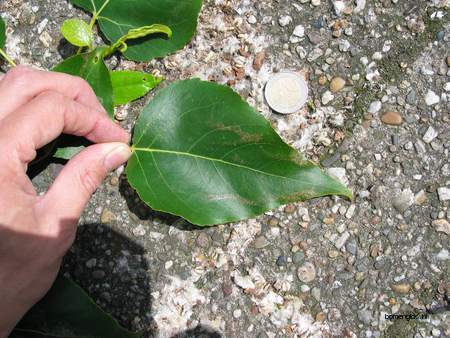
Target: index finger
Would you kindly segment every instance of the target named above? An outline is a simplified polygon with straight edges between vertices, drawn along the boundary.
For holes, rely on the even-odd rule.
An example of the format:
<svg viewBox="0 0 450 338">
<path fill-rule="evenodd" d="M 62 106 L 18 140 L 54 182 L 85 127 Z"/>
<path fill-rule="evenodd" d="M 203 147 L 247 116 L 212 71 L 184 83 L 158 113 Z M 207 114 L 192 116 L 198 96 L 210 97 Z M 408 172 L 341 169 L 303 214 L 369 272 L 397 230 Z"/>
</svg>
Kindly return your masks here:
<svg viewBox="0 0 450 338">
<path fill-rule="evenodd" d="M 30 67 L 22 66 L 16 66 L 5 74 L 0 80 L 0 101 L 2 105 L 0 112 L 0 120 L 12 112 L 24 105 L 35 97 L 44 92 L 51 91 L 55 91 L 75 101 L 99 111 L 105 111 L 92 89 L 86 81 L 79 77 L 61 73 L 37 70 Z"/>
<path fill-rule="evenodd" d="M 41 94 L 4 119 L 0 125 L 0 134 L 2 138 L 0 148 L 9 149 L 1 153 L 15 154 L 21 164 L 26 164 L 33 160 L 36 154 L 35 150 L 47 144 L 63 133 L 84 137 L 95 143 L 112 142 L 129 143 L 129 135 L 126 131 L 116 124 L 105 114 L 98 113 L 91 108 L 77 102 L 55 91 L 48 91 Z"/>
</svg>

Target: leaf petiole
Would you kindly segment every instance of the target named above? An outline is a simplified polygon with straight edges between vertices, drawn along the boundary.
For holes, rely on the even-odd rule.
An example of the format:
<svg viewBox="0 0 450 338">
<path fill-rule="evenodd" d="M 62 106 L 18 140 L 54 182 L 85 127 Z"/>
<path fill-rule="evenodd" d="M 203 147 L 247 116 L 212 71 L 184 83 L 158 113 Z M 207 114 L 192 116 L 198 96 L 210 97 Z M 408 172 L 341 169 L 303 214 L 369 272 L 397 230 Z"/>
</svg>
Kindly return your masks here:
<svg viewBox="0 0 450 338">
<path fill-rule="evenodd" d="M 16 67 L 17 66 L 15 62 L 5 53 L 3 49 L 0 48 L 0 54 L 12 67 Z"/>
<path fill-rule="evenodd" d="M 92 30 L 99 17 L 102 12 L 106 7 L 109 4 L 110 0 L 106 0 L 102 5 L 98 11 L 97 10 L 95 4 L 96 3 L 92 0 L 91 0 L 91 4 L 93 8 L 93 12 L 91 20 L 89 24 L 90 29 Z M 83 47 L 80 47 L 77 52 L 77 55 L 81 53 L 83 49 Z M 89 51 L 93 50 L 93 43 L 90 47 L 89 45 Z"/>
</svg>

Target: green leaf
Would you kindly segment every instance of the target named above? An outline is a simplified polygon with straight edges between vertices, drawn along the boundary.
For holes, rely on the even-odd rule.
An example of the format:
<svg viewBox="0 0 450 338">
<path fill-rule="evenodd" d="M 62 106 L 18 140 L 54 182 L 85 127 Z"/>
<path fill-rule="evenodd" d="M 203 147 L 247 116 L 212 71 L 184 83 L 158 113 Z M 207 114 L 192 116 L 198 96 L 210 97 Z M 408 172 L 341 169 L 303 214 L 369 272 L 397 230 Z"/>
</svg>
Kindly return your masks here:
<svg viewBox="0 0 450 338">
<path fill-rule="evenodd" d="M 3 19 L 0 16 L 0 57 L 3 57 L 10 65 L 11 66 L 15 67 L 16 65 L 14 61 L 9 57 L 3 49 L 5 47 L 6 41 L 6 25 Z"/>
<path fill-rule="evenodd" d="M 130 332 L 119 326 L 116 320 L 99 308 L 80 287 L 70 280 L 61 275 L 59 275 L 54 284 L 46 296 L 29 311 L 16 327 L 9 338 L 41 338 L 45 337 L 84 338 L 140 338 L 142 334 Z"/>
<path fill-rule="evenodd" d="M 101 103 L 112 119 L 114 115 L 113 96 L 113 92 L 110 73 L 103 60 L 103 54 L 106 48 L 100 47 L 89 53 L 81 54 L 73 56 L 65 60 L 53 68 L 54 71 L 65 73 L 81 77 L 89 83 Z"/>
<path fill-rule="evenodd" d="M 154 35 L 136 40 L 131 43 L 124 55 L 131 60 L 140 61 L 147 61 L 157 57 L 161 57 L 170 54 L 183 47 L 190 41 L 195 32 L 197 24 L 197 18 L 201 8 L 202 0 L 136 0 L 132 1 L 114 0 L 71 0 L 72 3 L 92 13 L 97 13 L 99 23 L 102 31 L 111 43 L 116 41 L 128 33 L 130 29 L 135 29 L 153 24 L 158 24 L 165 25 L 171 28 L 173 32 L 173 36 L 169 39 L 164 35 Z"/>
<path fill-rule="evenodd" d="M 114 104 L 115 106 L 124 104 L 142 97 L 159 84 L 162 80 L 162 78 L 156 77 L 150 74 L 136 71 L 112 71 L 111 76 L 114 98 Z"/>
<path fill-rule="evenodd" d="M 0 48 L 4 48 L 6 41 L 6 25 L 3 19 L 0 16 Z"/>
<path fill-rule="evenodd" d="M 53 158 L 61 159 L 65 160 L 69 160 L 80 152 L 86 147 L 82 146 L 76 146 L 78 147 L 72 146 L 74 147 L 70 146 L 68 147 L 64 147 L 58 148 L 54 154 L 53 153 Z"/>
<path fill-rule="evenodd" d="M 333 194 L 351 198 L 352 194 L 347 188 L 326 174 L 317 166 L 303 158 L 296 150 L 285 144 L 264 118 L 228 87 L 194 79 L 177 82 L 159 92 L 142 112 L 135 126 L 133 138 L 133 154 L 127 165 L 127 176 L 131 185 L 148 205 L 154 209 L 178 215 L 197 225 L 212 225 L 250 218 L 287 203 Z"/>
<path fill-rule="evenodd" d="M 65 20 L 61 28 L 61 32 L 66 40 L 68 41 L 73 45 L 80 47 L 84 47 L 91 46 L 93 41 L 93 35 L 92 31 L 90 27 L 87 23 L 82 20 L 78 19 L 69 19 Z"/>
</svg>

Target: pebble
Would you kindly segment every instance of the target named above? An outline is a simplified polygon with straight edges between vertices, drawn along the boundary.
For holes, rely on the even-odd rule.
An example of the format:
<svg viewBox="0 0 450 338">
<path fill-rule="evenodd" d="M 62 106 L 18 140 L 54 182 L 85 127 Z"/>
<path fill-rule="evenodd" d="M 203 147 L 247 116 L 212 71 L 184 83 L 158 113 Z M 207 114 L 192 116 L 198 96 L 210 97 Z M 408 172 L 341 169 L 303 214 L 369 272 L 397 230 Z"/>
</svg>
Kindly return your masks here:
<svg viewBox="0 0 450 338">
<path fill-rule="evenodd" d="M 224 297 L 227 297 L 231 295 L 233 290 L 231 285 L 229 284 L 223 284 L 222 286 L 222 290 Z"/>
<path fill-rule="evenodd" d="M 301 38 L 305 36 L 305 29 L 303 25 L 297 25 L 294 30 L 293 33 L 294 36 L 299 37 Z"/>
<path fill-rule="evenodd" d="M 413 89 L 411 90 L 410 90 L 406 97 L 406 102 L 409 104 L 414 105 L 416 102 L 416 98 L 417 94 L 415 90 Z"/>
<path fill-rule="evenodd" d="M 409 293 L 410 289 L 411 289 L 411 285 L 406 283 L 402 283 L 398 284 L 395 284 L 391 285 L 391 288 L 394 292 L 402 294 L 406 294 Z"/>
<path fill-rule="evenodd" d="M 445 201 L 450 200 L 450 188 L 444 187 L 439 187 L 437 190 L 440 202 L 441 201 Z"/>
<path fill-rule="evenodd" d="M 85 264 L 87 268 L 92 268 L 96 266 L 97 265 L 97 261 L 96 258 L 92 258 L 88 260 L 88 262 L 87 260 Z"/>
<path fill-rule="evenodd" d="M 249 24 L 253 24 L 257 23 L 257 19 L 254 15 L 250 15 L 247 19 L 247 21 Z"/>
<path fill-rule="evenodd" d="M 359 310 L 357 315 L 359 320 L 365 324 L 366 325 L 370 325 L 373 319 L 371 311 L 367 310 L 361 310 L 360 312 Z"/>
<path fill-rule="evenodd" d="M 429 89 L 425 96 L 425 103 L 429 106 L 435 105 L 435 104 L 439 103 L 440 99 L 440 97 L 434 92 L 430 90 Z"/>
<path fill-rule="evenodd" d="M 321 0 L 311 0 L 311 4 L 314 6 L 319 6 L 321 4 Z"/>
<path fill-rule="evenodd" d="M 201 232 L 198 236 L 196 240 L 196 244 L 200 247 L 203 248 L 207 248 L 209 247 L 211 242 L 211 238 L 207 233 L 203 232 Z"/>
<path fill-rule="evenodd" d="M 304 284 L 300 287 L 301 292 L 305 293 L 310 291 L 310 287 L 308 285 Z"/>
<path fill-rule="evenodd" d="M 345 231 L 334 243 L 335 247 L 340 250 L 345 244 L 348 239 L 349 239 L 350 235 L 351 234 L 347 231 Z"/>
<path fill-rule="evenodd" d="M 323 105 L 327 105 L 329 103 L 334 99 L 334 94 L 333 96 L 332 92 L 327 90 L 327 92 L 326 90 L 322 96 L 322 100 L 321 100 Z"/>
<path fill-rule="evenodd" d="M 243 312 L 239 309 L 237 309 L 233 311 L 233 317 L 236 319 L 241 317 L 242 313 Z"/>
<path fill-rule="evenodd" d="M 438 136 L 438 132 L 431 126 L 430 126 L 425 133 L 423 137 L 423 141 L 426 143 L 430 143 L 431 142 Z"/>
<path fill-rule="evenodd" d="M 340 41 L 338 47 L 341 52 L 347 52 L 350 48 L 351 46 L 349 41 L 344 39 Z"/>
<path fill-rule="evenodd" d="M 332 93 L 336 93 L 338 92 L 345 87 L 346 82 L 343 78 L 339 77 L 335 77 L 331 80 L 330 85 L 330 89 Z"/>
<path fill-rule="evenodd" d="M 403 120 L 401 115 L 398 112 L 394 111 L 386 111 L 381 117 L 381 121 L 386 124 L 391 125 L 399 125 L 401 124 Z"/>
<path fill-rule="evenodd" d="M 450 56 L 447 56 L 446 61 L 448 67 L 450 67 Z"/>
<path fill-rule="evenodd" d="M 354 205 L 353 203 L 347 210 L 346 215 L 345 213 L 345 217 L 348 219 L 351 219 L 353 217 L 356 207 L 355 203 Z"/>
<path fill-rule="evenodd" d="M 277 266 L 285 266 L 286 264 L 286 257 L 284 255 L 280 255 L 277 259 L 276 262 Z"/>
<path fill-rule="evenodd" d="M 104 224 L 108 224 L 116 221 L 116 215 L 110 210 L 106 208 L 103 208 L 101 215 L 101 223 Z"/>
<path fill-rule="evenodd" d="M 142 237 L 145 236 L 146 232 L 146 231 L 145 227 L 141 224 L 140 224 L 132 229 L 132 233 L 136 236 Z"/>
<path fill-rule="evenodd" d="M 437 259 L 440 260 L 450 260 L 450 252 L 446 249 L 442 249 L 436 256 Z"/>
<path fill-rule="evenodd" d="M 410 188 L 404 189 L 401 193 L 394 197 L 393 204 L 394 208 L 398 211 L 402 213 L 408 209 L 414 202 L 414 195 Z"/>
<path fill-rule="evenodd" d="M 436 231 L 445 233 L 446 235 L 450 235 L 450 223 L 445 219 L 439 219 L 432 221 L 432 225 L 435 229 Z"/>
<path fill-rule="evenodd" d="M 263 51 L 258 52 L 255 56 L 253 64 L 253 68 L 258 71 L 261 69 L 264 63 L 265 58 L 266 54 L 264 49 Z"/>
<path fill-rule="evenodd" d="M 414 201 L 416 205 L 420 205 L 424 204 L 427 200 L 427 195 L 425 191 L 423 190 L 422 190 L 417 193 L 416 193 L 414 197 Z"/>
<path fill-rule="evenodd" d="M 288 25 L 292 22 L 292 17 L 287 15 L 284 15 L 279 18 L 278 22 L 281 27 L 284 27 Z"/>
<path fill-rule="evenodd" d="M 368 109 L 368 112 L 372 114 L 376 114 L 380 110 L 382 106 L 382 102 L 378 100 L 378 101 L 371 102 Z"/>
<path fill-rule="evenodd" d="M 313 264 L 307 261 L 304 265 L 298 268 L 297 275 L 300 281 L 305 282 L 303 283 L 308 283 L 314 280 L 316 276 L 316 272 L 315 268 Z"/>
<path fill-rule="evenodd" d="M 315 287 L 311 290 L 311 294 L 314 299 L 319 302 L 321 298 L 321 290 L 319 288 Z"/>
<path fill-rule="evenodd" d="M 265 247 L 269 245 L 269 243 L 265 237 L 263 236 L 258 236 L 253 242 L 253 246 L 258 249 L 264 248 Z"/>
<path fill-rule="evenodd" d="M 299 251 L 295 252 L 292 258 L 293 263 L 297 265 L 298 265 L 302 264 L 305 258 L 305 255 L 303 251 Z"/>
<path fill-rule="evenodd" d="M 117 186 L 119 183 L 119 178 L 115 175 L 113 175 L 110 180 L 110 184 L 113 186 Z"/>
<path fill-rule="evenodd" d="M 335 250 L 329 250 L 328 253 L 329 258 L 333 259 L 339 256 L 339 251 Z"/>
<path fill-rule="evenodd" d="M 357 251 L 357 244 L 355 239 L 353 238 L 351 238 L 351 239 L 347 241 L 345 247 L 348 252 L 353 255 L 356 255 Z"/>
</svg>

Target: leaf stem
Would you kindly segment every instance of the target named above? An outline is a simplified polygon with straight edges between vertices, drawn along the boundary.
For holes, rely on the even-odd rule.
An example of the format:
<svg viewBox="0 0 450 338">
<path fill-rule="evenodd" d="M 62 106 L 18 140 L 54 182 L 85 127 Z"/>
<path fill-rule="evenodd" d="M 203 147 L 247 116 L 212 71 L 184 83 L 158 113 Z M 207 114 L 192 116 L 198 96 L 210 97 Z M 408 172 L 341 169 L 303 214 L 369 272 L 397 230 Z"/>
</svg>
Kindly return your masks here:
<svg viewBox="0 0 450 338">
<path fill-rule="evenodd" d="M 16 67 L 17 66 L 15 62 L 5 53 L 3 49 L 0 48 L 0 54 L 12 67 Z"/>
<path fill-rule="evenodd" d="M 93 11 L 91 20 L 89 24 L 90 29 L 92 30 L 99 17 L 101 13 L 106 7 L 109 4 L 110 0 L 106 0 L 102 5 L 98 11 L 97 10 L 95 4 L 96 3 L 92 0 L 91 1 L 91 3 L 93 7 Z M 83 47 L 80 47 L 77 52 L 77 55 L 80 54 L 83 49 Z M 93 48 L 93 46 L 90 46 L 89 48 L 90 52 Z"/>
</svg>

